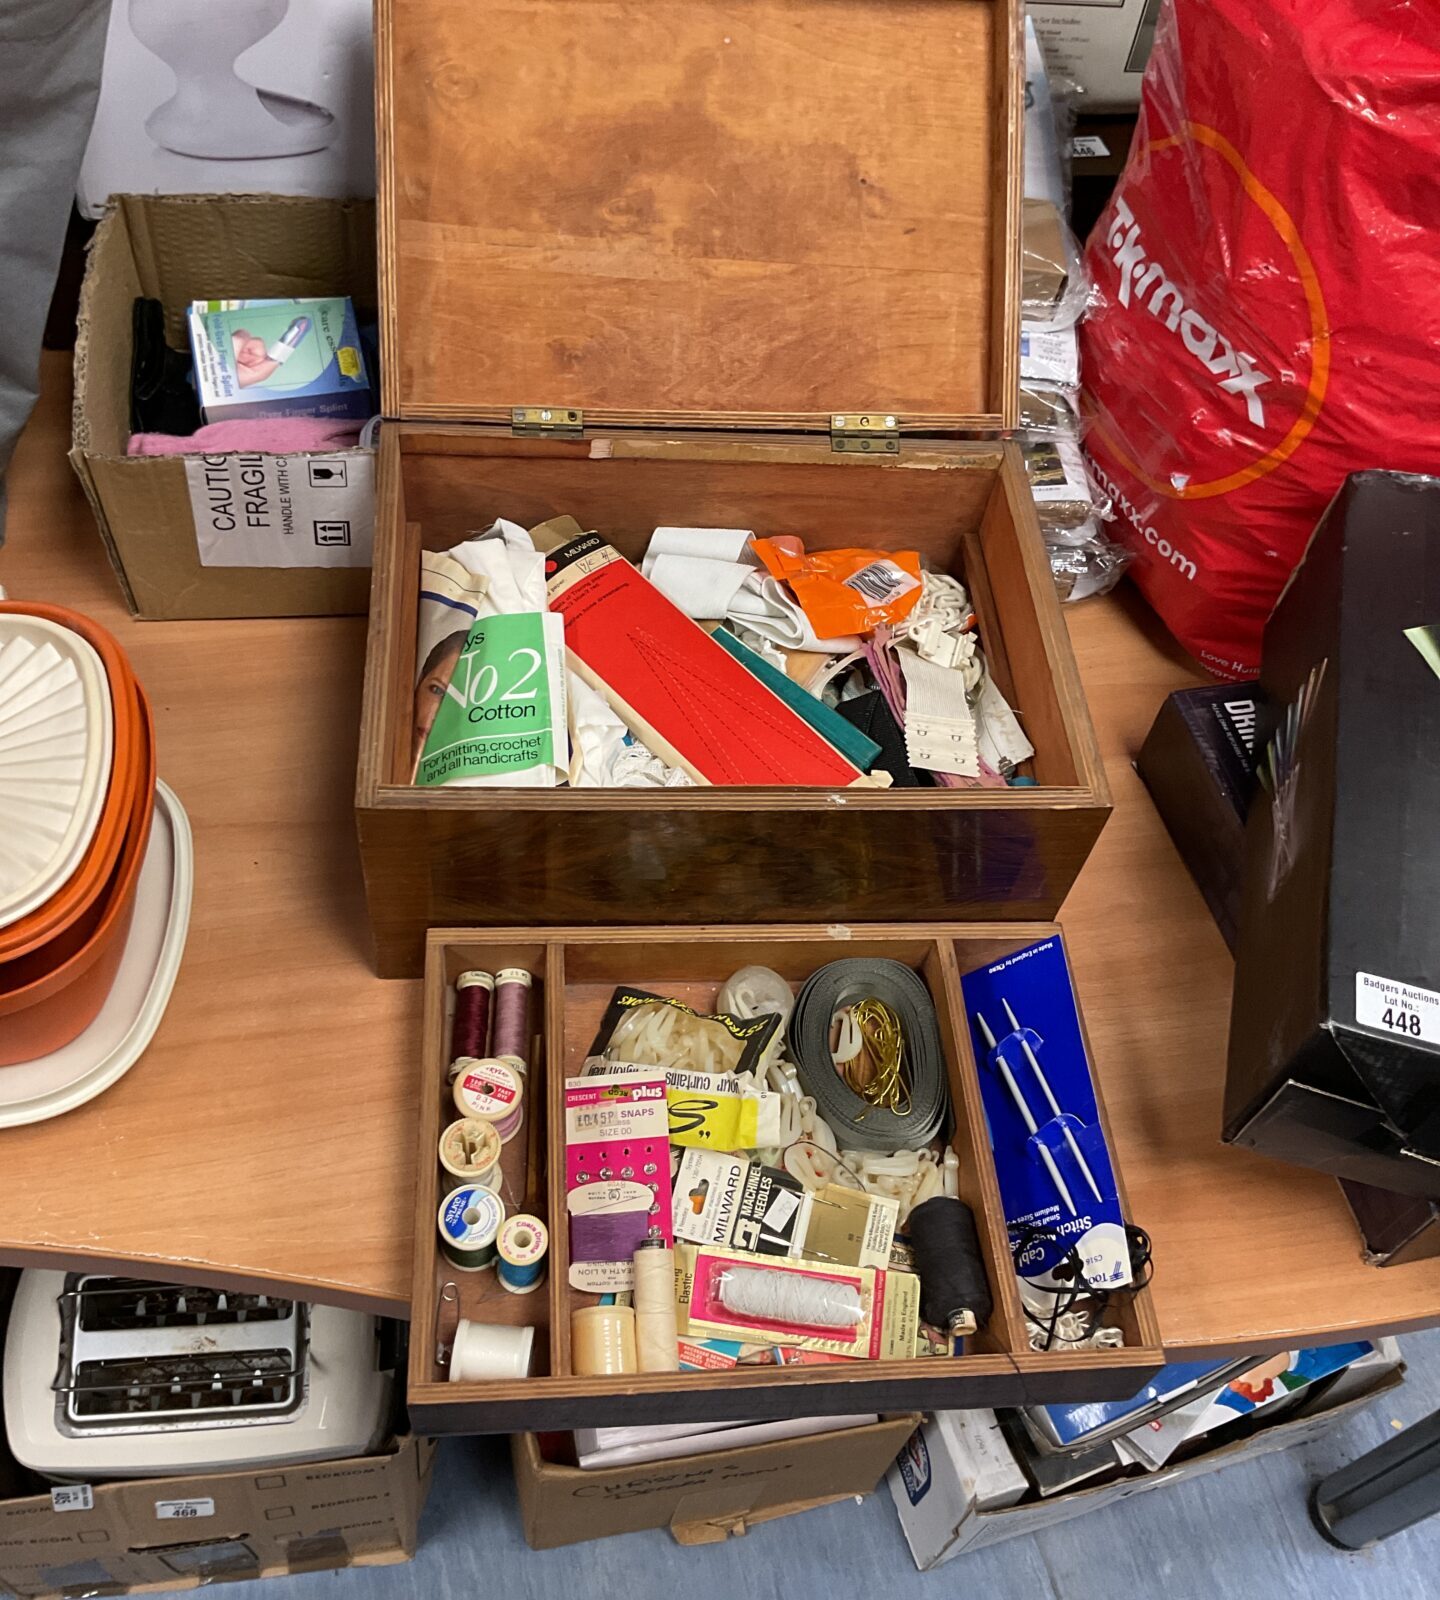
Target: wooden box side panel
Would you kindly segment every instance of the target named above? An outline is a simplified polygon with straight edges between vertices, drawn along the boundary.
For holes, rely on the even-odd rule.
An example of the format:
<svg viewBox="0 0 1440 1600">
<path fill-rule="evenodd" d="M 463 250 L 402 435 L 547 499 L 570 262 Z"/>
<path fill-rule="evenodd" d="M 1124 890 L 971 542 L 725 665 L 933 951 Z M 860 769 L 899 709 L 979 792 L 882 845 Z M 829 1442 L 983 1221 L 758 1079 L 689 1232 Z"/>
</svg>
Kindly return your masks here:
<svg viewBox="0 0 1440 1600">
<path fill-rule="evenodd" d="M 358 817 L 379 976 L 419 976 L 427 928 L 464 923 L 492 928 L 528 926 L 539 919 L 584 927 L 776 922 L 863 926 L 912 918 L 930 923 L 968 919 L 1033 921 L 1053 917 L 1090 851 L 1106 813 L 1090 806 L 1013 805 L 1002 809 L 828 806 L 767 808 L 757 803 L 677 808 L 658 793 L 628 811 L 597 806 L 522 808 L 489 801 L 488 808 L 370 807 Z"/>
<path fill-rule="evenodd" d="M 1052 578 L 1022 461 L 1014 445 L 1008 447 L 980 525 L 977 540 L 994 597 L 1015 706 L 1036 752 L 1034 771 L 1038 785 L 1079 785 L 1109 814 L 1109 789 L 1069 637 Z"/>
</svg>

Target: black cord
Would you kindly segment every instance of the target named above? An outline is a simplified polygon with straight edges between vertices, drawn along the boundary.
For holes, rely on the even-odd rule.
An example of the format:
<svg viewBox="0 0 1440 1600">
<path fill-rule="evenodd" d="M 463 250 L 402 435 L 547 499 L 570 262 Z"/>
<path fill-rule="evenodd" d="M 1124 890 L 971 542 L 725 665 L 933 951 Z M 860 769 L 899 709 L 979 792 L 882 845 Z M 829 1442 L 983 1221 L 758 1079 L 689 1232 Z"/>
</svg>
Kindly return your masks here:
<svg viewBox="0 0 1440 1600">
<path fill-rule="evenodd" d="M 1017 1275 L 1025 1284 L 1055 1297 L 1053 1311 L 1047 1320 L 1022 1303 L 1026 1319 L 1044 1332 L 1042 1350 L 1049 1351 L 1056 1342 L 1069 1345 L 1083 1344 L 1097 1331 L 1114 1297 L 1133 1294 L 1150 1283 L 1154 1269 L 1152 1243 L 1146 1231 L 1127 1222 L 1125 1230 L 1131 1266 L 1132 1282 L 1120 1288 L 1096 1288 L 1087 1282 L 1077 1245 L 1072 1243 L 1048 1275 L 1059 1282 L 1043 1283 L 1023 1273 L 1016 1264 Z M 1055 1230 L 1028 1224 L 1012 1237 L 1012 1256 L 1017 1263 L 1034 1243 L 1064 1243 Z M 1060 1319 L 1073 1311 L 1084 1317 L 1084 1332 L 1076 1339 L 1066 1339 L 1057 1332 Z"/>
</svg>

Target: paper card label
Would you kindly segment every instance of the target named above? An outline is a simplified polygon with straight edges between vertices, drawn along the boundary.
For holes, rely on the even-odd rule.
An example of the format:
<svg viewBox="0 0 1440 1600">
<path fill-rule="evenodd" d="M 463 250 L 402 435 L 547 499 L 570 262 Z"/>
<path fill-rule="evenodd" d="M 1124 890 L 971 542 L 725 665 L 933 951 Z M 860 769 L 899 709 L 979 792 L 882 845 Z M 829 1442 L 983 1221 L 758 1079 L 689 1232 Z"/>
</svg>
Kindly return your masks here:
<svg viewBox="0 0 1440 1600">
<path fill-rule="evenodd" d="M 1103 139 L 1096 135 L 1075 135 L 1071 141 L 1071 159 L 1091 159 L 1108 157 L 1111 152 Z"/>
<path fill-rule="evenodd" d="M 1056 384 L 1065 388 L 1077 388 L 1079 383 L 1079 363 L 1078 338 L 1074 327 L 1057 328 L 1037 323 L 1022 323 L 1021 344 L 1021 372 L 1024 379 Z"/>
<path fill-rule="evenodd" d="M 1355 1009 L 1357 1022 L 1414 1041 L 1440 1042 L 1440 994 L 1418 986 L 1358 971 L 1355 976 Z"/>
<path fill-rule="evenodd" d="M 415 781 L 422 786 L 487 779 L 498 782 L 541 768 L 552 783 L 568 762 L 563 622 L 551 613 L 519 613 L 487 617 L 472 624 L 427 738 Z"/>
<path fill-rule="evenodd" d="M 243 568 L 370 567 L 374 524 L 374 452 L 355 450 L 329 455 L 226 454 L 184 457 L 200 562 L 205 567 Z"/>
<path fill-rule="evenodd" d="M 872 607 L 887 606 L 894 600 L 920 586 L 919 581 L 893 561 L 879 560 L 865 565 L 841 582 L 856 592 Z"/>
<path fill-rule="evenodd" d="M 215 1503 L 213 1498 L 188 1498 L 190 1499 L 159 1500 L 155 1502 L 156 1517 L 160 1520 L 193 1520 L 212 1517 L 215 1513 Z"/>
<path fill-rule="evenodd" d="M 94 1498 L 92 1486 L 86 1484 L 53 1487 L 51 1491 L 52 1511 L 59 1512 L 88 1511 L 94 1508 Z"/>
</svg>

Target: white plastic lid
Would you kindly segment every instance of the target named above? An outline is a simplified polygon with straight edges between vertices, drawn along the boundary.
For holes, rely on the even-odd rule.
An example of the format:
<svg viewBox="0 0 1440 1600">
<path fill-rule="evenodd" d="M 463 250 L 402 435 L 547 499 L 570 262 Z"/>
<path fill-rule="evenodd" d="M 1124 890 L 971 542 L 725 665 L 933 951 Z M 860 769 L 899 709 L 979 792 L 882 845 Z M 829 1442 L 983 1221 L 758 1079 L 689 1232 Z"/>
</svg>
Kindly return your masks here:
<svg viewBox="0 0 1440 1600">
<path fill-rule="evenodd" d="M 113 705 L 104 666 L 94 648 L 80 635 L 49 620 L 17 613 L 0 614 L 0 928 L 11 924 L 45 904 L 73 876 L 96 832 L 110 780 L 113 757 Z"/>
</svg>

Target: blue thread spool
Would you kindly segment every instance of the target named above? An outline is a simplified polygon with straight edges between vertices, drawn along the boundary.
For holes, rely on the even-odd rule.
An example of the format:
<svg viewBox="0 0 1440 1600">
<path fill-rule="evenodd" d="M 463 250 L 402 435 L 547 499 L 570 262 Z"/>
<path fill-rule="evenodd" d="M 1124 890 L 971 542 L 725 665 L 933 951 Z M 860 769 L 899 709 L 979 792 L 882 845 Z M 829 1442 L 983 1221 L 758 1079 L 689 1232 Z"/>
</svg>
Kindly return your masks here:
<svg viewBox="0 0 1440 1600">
<path fill-rule="evenodd" d="M 508 1219 L 500 1231 L 497 1244 L 497 1276 L 502 1287 L 513 1294 L 527 1294 L 539 1286 L 545 1275 L 545 1257 L 548 1250 L 548 1232 L 542 1221 L 533 1215 L 519 1214 Z"/>
</svg>

